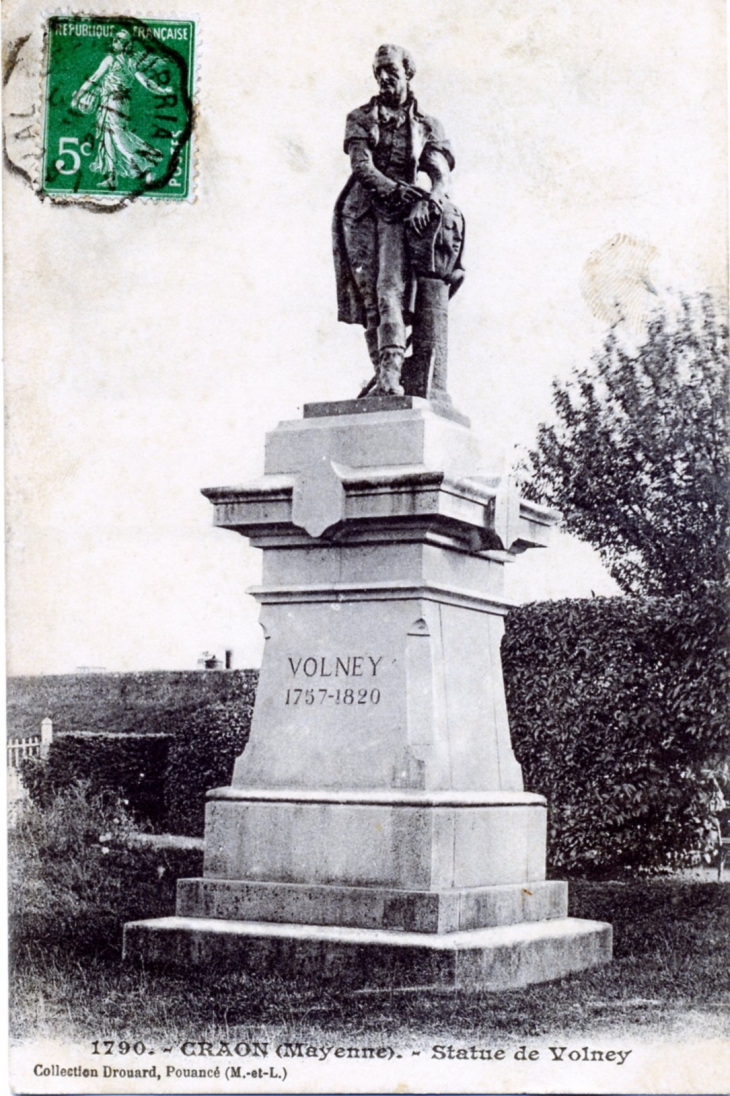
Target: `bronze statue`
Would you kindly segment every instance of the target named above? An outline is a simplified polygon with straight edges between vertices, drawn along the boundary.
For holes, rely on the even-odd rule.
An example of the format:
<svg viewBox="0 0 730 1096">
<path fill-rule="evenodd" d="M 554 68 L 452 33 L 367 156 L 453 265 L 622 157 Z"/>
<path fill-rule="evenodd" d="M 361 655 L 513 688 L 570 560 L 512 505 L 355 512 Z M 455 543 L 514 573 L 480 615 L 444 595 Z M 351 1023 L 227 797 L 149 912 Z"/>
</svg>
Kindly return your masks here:
<svg viewBox="0 0 730 1096">
<path fill-rule="evenodd" d="M 352 174 L 336 204 L 333 232 L 339 320 L 364 325 L 367 348 L 376 373 L 360 396 L 401 396 L 405 393 L 448 402 L 446 390 L 447 301 L 464 279 L 461 262 L 464 234 L 464 218 L 448 197 L 449 174 L 454 167 L 454 156 L 439 121 L 420 112 L 409 85 L 415 74 L 414 60 L 404 48 L 383 44 L 376 53 L 373 67 L 380 93 L 347 116 L 344 149 L 350 158 Z M 432 185 L 428 191 L 416 185 L 419 172 L 427 174 Z M 411 357 L 405 357 L 408 346 L 412 346 Z"/>
</svg>

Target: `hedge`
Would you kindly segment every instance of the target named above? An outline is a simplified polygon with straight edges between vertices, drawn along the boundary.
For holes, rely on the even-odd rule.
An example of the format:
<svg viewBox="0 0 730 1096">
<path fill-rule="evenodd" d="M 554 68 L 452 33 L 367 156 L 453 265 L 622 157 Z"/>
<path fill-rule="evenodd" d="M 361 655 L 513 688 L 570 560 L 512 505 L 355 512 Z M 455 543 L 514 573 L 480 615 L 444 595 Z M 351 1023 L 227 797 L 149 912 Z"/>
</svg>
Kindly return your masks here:
<svg viewBox="0 0 730 1096">
<path fill-rule="evenodd" d="M 130 734 L 87 733 L 61 736 L 52 741 L 46 763 L 36 759 L 25 759 L 21 766 L 21 777 L 33 800 L 48 807 L 56 795 L 81 781 L 86 782 L 92 795 L 108 791 L 118 792 L 127 802 L 130 811 L 137 819 L 157 827 L 164 826 L 164 802 L 160 793 L 166 772 L 171 735 L 165 733 L 136 735 Z"/>
<path fill-rule="evenodd" d="M 47 761 L 26 758 L 21 767 L 22 780 L 35 802 L 48 807 L 58 793 L 84 780 L 92 793 L 114 791 L 124 798 L 131 813 L 137 821 L 156 830 L 178 834 L 202 835 L 204 826 L 205 794 L 208 789 L 230 783 L 235 759 L 247 742 L 258 674 L 248 672 L 239 676 L 234 699 L 160 713 L 155 716 L 155 732 L 147 725 L 143 734 L 94 733 L 61 735 L 52 741 Z"/>
<path fill-rule="evenodd" d="M 253 682 L 247 699 L 229 703 L 217 703 L 205 706 L 194 713 L 171 743 L 165 775 L 164 788 L 165 814 L 168 832 L 176 834 L 202 835 L 204 831 L 205 797 L 208 789 L 230 784 L 236 757 L 241 753 L 248 739 L 255 694 Z"/>
<path fill-rule="evenodd" d="M 165 729 L 165 720 L 214 702 L 231 702 L 247 696 L 253 670 L 191 670 L 112 673 L 90 673 L 9 677 L 7 684 L 7 735 L 22 737 L 37 734 L 42 720 L 47 716 L 53 720 L 54 734 L 70 734 L 91 731 L 154 733 Z"/>
<path fill-rule="evenodd" d="M 555 872 L 608 875 L 623 871 L 670 868 L 696 863 L 715 841 L 714 813 L 719 803 L 717 776 L 730 755 L 728 663 L 728 611 L 725 597 L 709 591 L 704 597 L 661 599 L 603 598 L 531 604 L 511 611 L 507 620 L 502 652 L 513 745 L 529 789 L 546 795 L 549 803 L 549 865 Z"/>
<path fill-rule="evenodd" d="M 558 874 L 609 875 L 628 871 L 666 869 L 696 862 L 713 847 L 721 770 L 730 757 L 727 599 L 718 591 L 693 599 L 602 598 L 541 603 L 514 609 L 508 616 L 502 654 L 513 744 L 528 788 L 546 795 L 549 803 L 549 867 Z M 48 763 L 25 762 L 24 777 L 35 799 L 48 803 L 57 790 L 85 778 L 93 790 L 117 788 L 137 818 L 168 832 L 198 835 L 203 833 L 205 791 L 230 782 L 235 759 L 247 742 L 257 677 L 253 671 L 241 676 L 235 698 L 157 715 L 154 734 L 118 736 L 61 736 L 53 742 Z"/>
</svg>

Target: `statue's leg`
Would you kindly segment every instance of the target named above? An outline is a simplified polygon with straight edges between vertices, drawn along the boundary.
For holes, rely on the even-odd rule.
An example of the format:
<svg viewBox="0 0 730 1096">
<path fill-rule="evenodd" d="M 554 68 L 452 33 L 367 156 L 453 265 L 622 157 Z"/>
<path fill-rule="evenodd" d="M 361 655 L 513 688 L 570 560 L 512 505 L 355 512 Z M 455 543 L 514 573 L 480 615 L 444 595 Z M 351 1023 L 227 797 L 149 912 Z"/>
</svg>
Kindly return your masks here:
<svg viewBox="0 0 730 1096">
<path fill-rule="evenodd" d="M 391 223 L 379 218 L 377 223 L 378 235 L 378 261 L 377 294 L 379 321 L 377 334 L 379 351 L 378 378 L 373 394 L 400 396 L 404 394 L 400 378 L 406 346 L 406 331 L 403 315 L 403 305 L 407 276 L 404 226 L 401 222 Z"/>
</svg>

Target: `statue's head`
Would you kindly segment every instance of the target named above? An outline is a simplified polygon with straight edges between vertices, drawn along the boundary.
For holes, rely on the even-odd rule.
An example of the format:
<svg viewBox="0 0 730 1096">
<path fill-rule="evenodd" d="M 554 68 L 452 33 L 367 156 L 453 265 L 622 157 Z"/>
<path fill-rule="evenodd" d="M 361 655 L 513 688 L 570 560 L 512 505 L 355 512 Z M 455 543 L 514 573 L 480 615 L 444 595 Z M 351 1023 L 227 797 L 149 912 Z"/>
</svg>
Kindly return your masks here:
<svg viewBox="0 0 730 1096">
<path fill-rule="evenodd" d="M 412 55 L 402 47 L 386 44 L 379 47 L 375 55 L 373 66 L 374 73 L 379 86 L 381 99 L 386 103 L 394 106 L 403 103 L 407 97 L 410 80 L 415 76 L 416 70 Z"/>
<path fill-rule="evenodd" d="M 114 52 L 128 52 L 132 47 L 132 37 L 129 31 L 122 29 L 115 34 L 112 41 L 112 48 Z"/>
</svg>

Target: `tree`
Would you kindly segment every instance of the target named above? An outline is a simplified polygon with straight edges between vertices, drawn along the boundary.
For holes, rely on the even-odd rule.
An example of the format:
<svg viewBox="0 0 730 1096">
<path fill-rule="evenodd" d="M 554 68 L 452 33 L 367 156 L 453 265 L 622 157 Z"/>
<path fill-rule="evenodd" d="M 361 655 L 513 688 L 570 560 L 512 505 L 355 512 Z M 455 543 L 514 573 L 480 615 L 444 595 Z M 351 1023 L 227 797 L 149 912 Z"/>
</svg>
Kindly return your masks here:
<svg viewBox="0 0 730 1096">
<path fill-rule="evenodd" d="M 560 509 L 565 529 L 594 546 L 623 592 L 666 596 L 691 593 L 727 580 L 730 539 L 730 415 L 727 331 L 707 294 L 695 298 L 681 297 L 676 316 L 663 309 L 651 317 L 643 343 L 633 352 L 623 347 L 615 327 L 588 367 L 574 371 L 568 382 L 552 384 L 557 423 L 539 426 L 536 448 L 529 453 L 528 480 L 523 489 L 528 498 Z"/>
</svg>

